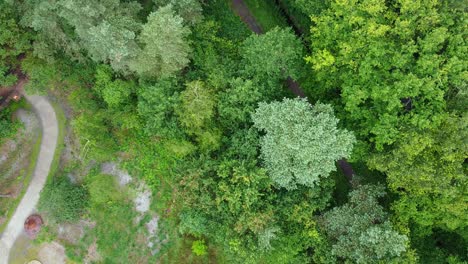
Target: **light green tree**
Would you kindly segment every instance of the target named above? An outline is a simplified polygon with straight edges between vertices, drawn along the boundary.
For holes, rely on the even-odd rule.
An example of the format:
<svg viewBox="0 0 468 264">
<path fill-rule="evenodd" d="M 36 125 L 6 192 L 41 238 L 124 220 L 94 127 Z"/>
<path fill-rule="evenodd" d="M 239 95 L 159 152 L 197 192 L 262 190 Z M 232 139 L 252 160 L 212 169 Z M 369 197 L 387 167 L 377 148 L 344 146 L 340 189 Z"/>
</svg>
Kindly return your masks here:
<svg viewBox="0 0 468 264">
<path fill-rule="evenodd" d="M 389 186 L 393 191 L 400 193 L 401 198 L 395 202 L 394 207 L 398 217 L 405 225 L 411 222 L 415 222 L 429 230 L 434 226 L 450 230 L 462 230 L 468 221 L 468 217 L 466 205 L 466 191 L 468 184 L 466 173 L 465 161 L 468 156 L 468 117 L 466 113 L 462 117 L 456 116 L 451 116 L 444 121 L 440 128 L 422 131 L 415 129 L 401 130 L 401 139 L 392 151 L 375 154 L 368 162 L 371 167 L 386 172 Z"/>
<path fill-rule="evenodd" d="M 298 184 L 313 187 L 319 185 L 321 179 L 329 176 L 330 172 L 336 170 L 335 162 L 350 155 L 355 139 L 352 133 L 337 127 L 339 120 L 334 117 L 332 106 L 319 103 L 313 106 L 304 99 L 285 99 L 281 102 L 261 103 L 252 117 L 255 127 L 265 133 L 261 140 L 261 155 L 269 175 L 278 186 L 294 190 Z"/>
<path fill-rule="evenodd" d="M 131 69 L 143 77 L 160 77 L 172 75 L 183 68 L 188 65 L 189 61 L 188 57 L 191 49 L 188 43 L 187 38 L 190 33 L 189 29 L 183 25 L 183 19 L 174 12 L 171 5 L 167 5 L 150 14 L 147 22 L 143 27 L 141 34 L 140 32 L 139 40 L 144 47 L 135 60 L 131 64 Z"/>
<path fill-rule="evenodd" d="M 312 54 L 307 58 L 313 69 L 314 77 L 323 91 L 322 98 L 329 98 L 340 104 L 345 123 L 356 132 L 357 137 L 366 141 L 367 148 L 362 149 L 362 155 L 367 156 L 371 147 L 381 152 L 386 145 L 390 145 L 398 141 L 401 128 L 410 127 L 429 129 L 437 127 L 445 117 L 446 103 L 445 99 L 456 93 L 461 87 L 466 86 L 468 64 L 464 63 L 467 59 L 467 45 L 462 33 L 466 27 L 466 14 L 452 9 L 440 1 L 408 0 L 397 1 L 353 0 L 332 1 L 330 8 L 318 15 L 312 17 L 314 24 L 311 30 Z M 337 93 L 341 96 L 340 100 L 333 99 Z"/>
<path fill-rule="evenodd" d="M 199 144 L 200 148 L 203 150 L 211 150 L 216 149 L 219 147 L 221 135 L 219 130 L 214 126 L 212 120 L 215 114 L 216 98 L 212 90 L 201 81 L 192 81 L 186 85 L 186 90 L 180 94 L 180 105 L 176 112 L 179 118 L 179 122 L 183 125 L 182 126 L 189 135 L 194 135 Z"/>
<path fill-rule="evenodd" d="M 171 4 L 178 15 L 182 17 L 187 23 L 194 24 L 200 22 L 203 18 L 202 10 L 202 6 L 198 0 L 153 0 L 157 6 L 165 6 Z"/>
<path fill-rule="evenodd" d="M 135 84 L 131 81 L 126 81 L 118 79 L 113 79 L 112 71 L 110 67 L 106 65 L 101 65 L 97 67 L 95 76 L 96 80 L 93 88 L 98 94 L 107 104 L 109 108 L 117 108 L 128 102 L 130 95 L 135 89 Z"/>
<path fill-rule="evenodd" d="M 110 0 L 100 1 L 94 0 L 74 1 L 70 0 L 48 1 L 27 0 L 22 6 L 26 11 L 21 22 L 25 25 L 31 27 L 39 33 L 35 43 L 35 53 L 42 58 L 52 58 L 54 54 L 64 52 L 74 59 L 84 59 L 82 51 L 86 51 L 93 61 L 109 63 L 114 70 L 127 73 L 130 60 L 136 56 L 139 50 L 135 40 L 137 32 L 141 26 L 137 18 L 137 14 L 141 7 L 137 2 L 120 3 L 120 1 Z"/>
</svg>

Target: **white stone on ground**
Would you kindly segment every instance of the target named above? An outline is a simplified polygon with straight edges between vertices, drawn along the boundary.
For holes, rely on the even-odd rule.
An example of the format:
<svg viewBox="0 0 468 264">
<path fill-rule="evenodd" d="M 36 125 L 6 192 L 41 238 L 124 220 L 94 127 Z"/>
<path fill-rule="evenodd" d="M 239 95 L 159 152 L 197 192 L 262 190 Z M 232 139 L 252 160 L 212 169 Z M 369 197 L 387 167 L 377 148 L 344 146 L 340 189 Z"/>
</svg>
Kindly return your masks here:
<svg viewBox="0 0 468 264">
<path fill-rule="evenodd" d="M 125 171 L 120 169 L 119 168 L 117 164 L 113 162 L 106 162 L 101 165 L 101 173 L 106 174 L 108 174 L 117 177 L 120 186 L 124 186 L 131 182 L 132 181 L 132 177 Z"/>
<path fill-rule="evenodd" d="M 137 191 L 137 194 L 134 200 L 135 206 L 136 211 L 143 214 L 149 210 L 151 202 L 151 196 L 152 194 L 148 187 L 145 184 L 141 183 Z"/>
<path fill-rule="evenodd" d="M 39 251 L 38 255 L 38 259 L 43 263 L 52 264 L 65 264 L 66 262 L 65 248 L 60 244 L 54 241 L 54 242 L 44 244 Z"/>
</svg>

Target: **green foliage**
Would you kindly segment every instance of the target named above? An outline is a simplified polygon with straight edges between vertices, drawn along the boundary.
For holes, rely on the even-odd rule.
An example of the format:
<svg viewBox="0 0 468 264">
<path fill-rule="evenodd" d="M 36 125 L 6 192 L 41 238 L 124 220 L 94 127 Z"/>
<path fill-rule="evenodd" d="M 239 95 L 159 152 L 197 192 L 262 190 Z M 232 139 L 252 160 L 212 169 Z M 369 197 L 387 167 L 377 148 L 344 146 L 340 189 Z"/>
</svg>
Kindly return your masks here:
<svg viewBox="0 0 468 264">
<path fill-rule="evenodd" d="M 336 257 L 344 258 L 356 263 L 380 263 L 382 260 L 387 262 L 402 255 L 406 248 L 407 237 L 399 234 L 394 230 L 388 220 L 387 215 L 379 204 L 377 199 L 385 195 L 384 189 L 380 186 L 361 186 L 349 194 L 349 202 L 342 206 L 333 208 L 332 210 L 324 214 L 321 219 L 321 225 L 328 237 L 332 242 L 332 252 Z"/>
<path fill-rule="evenodd" d="M 115 139 L 110 131 L 110 128 L 107 124 L 107 116 L 105 112 L 101 110 L 97 110 L 97 112 L 92 113 L 88 112 L 80 113 L 71 123 L 77 137 L 81 143 L 82 149 L 79 157 L 83 159 L 89 158 L 89 154 L 91 154 L 93 158 L 96 158 L 100 160 L 104 160 L 110 157 L 113 149 L 115 151 L 117 147 Z"/>
<path fill-rule="evenodd" d="M 192 62 L 197 78 L 206 79 L 210 85 L 217 89 L 221 89 L 228 85 L 229 79 L 237 73 L 239 66 L 237 62 L 239 59 L 237 42 L 222 36 L 221 31 L 221 25 L 218 21 L 206 20 L 194 26 L 191 38 L 193 45 Z"/>
<path fill-rule="evenodd" d="M 275 28 L 262 35 L 252 35 L 244 41 L 241 51 L 246 75 L 260 79 L 261 81 L 285 79 L 290 76 L 294 79 L 298 78 L 302 75 L 303 57 L 303 48 L 301 43 L 290 29 L 285 29 Z"/>
<path fill-rule="evenodd" d="M 14 136 L 20 127 L 20 123 L 16 121 L 13 121 L 11 117 L 12 115 L 12 110 L 11 106 L 1 110 L 0 113 L 0 146 L 3 144 L 5 140 Z"/>
<path fill-rule="evenodd" d="M 142 50 L 131 64 L 131 69 L 143 77 L 162 77 L 172 75 L 186 66 L 189 62 L 188 54 L 190 53 L 191 49 L 186 39 L 190 33 L 190 29 L 183 25 L 183 19 L 174 12 L 171 5 L 167 5 L 150 14 L 147 22 L 143 27 L 138 39 L 144 46 Z"/>
<path fill-rule="evenodd" d="M 293 0 L 279 0 L 278 3 L 297 28 L 301 33 L 304 38 L 304 41 L 308 41 L 310 33 L 310 28 L 312 24 L 310 17 L 313 14 L 318 14 L 327 7 L 326 1 L 315 1 Z"/>
<path fill-rule="evenodd" d="M 266 32 L 273 29 L 277 27 L 285 28 L 289 26 L 286 20 L 282 15 L 280 11 L 278 6 L 276 5 L 275 1 L 261 0 L 247 0 L 243 2 L 245 2 L 249 9 L 252 14 L 260 25 L 262 30 Z"/>
<path fill-rule="evenodd" d="M 305 14 L 313 15 L 317 15 L 321 13 L 320 12 L 324 10 L 329 6 L 330 2 L 329 0 L 318 1 L 300 0 L 287 0 L 284 2 L 291 2 L 290 5 L 294 6 L 292 7 L 298 9 Z M 283 1 L 285 0 L 280 0 Z"/>
<path fill-rule="evenodd" d="M 419 233 L 418 227 L 414 225 L 414 231 L 411 235 L 412 246 L 417 249 L 418 254 L 420 258 L 420 263 L 425 263 L 429 262 L 436 263 L 463 263 L 468 261 L 468 249 L 466 248 L 467 240 L 455 232 L 447 232 L 436 228 L 429 234 L 423 234 Z"/>
<path fill-rule="evenodd" d="M 255 110 L 258 103 L 264 97 L 261 92 L 263 90 L 260 84 L 258 84 L 250 80 L 243 80 L 238 78 L 230 81 L 230 89 L 227 89 L 220 94 L 218 105 L 220 120 L 225 128 L 230 128 L 234 131 L 243 125 L 251 123 L 251 115 Z"/>
<path fill-rule="evenodd" d="M 173 114 L 179 98 L 177 93 L 175 93 L 177 86 L 175 79 L 169 78 L 162 79 L 151 85 L 142 85 L 137 89 L 138 101 L 138 108 L 137 106 L 138 114 L 144 119 L 145 125 L 145 132 L 149 135 L 156 135 L 168 137 L 173 136 L 178 133 L 179 129 Z"/>
<path fill-rule="evenodd" d="M 15 69 L 19 62 L 17 57 L 30 49 L 30 43 L 31 35 L 24 31 L 17 23 L 17 16 L 14 6 L 6 2 L 2 1 L 0 4 L 0 10 L 3 10 L 0 14 L 0 87 L 13 85 L 17 80 L 16 76 L 10 72 Z"/>
<path fill-rule="evenodd" d="M 197 240 L 193 242 L 192 247 L 192 251 L 195 255 L 200 256 L 206 255 L 207 253 L 207 247 L 204 240 Z"/>
<path fill-rule="evenodd" d="M 212 125 L 211 121 L 214 115 L 215 111 L 216 98 L 212 90 L 206 86 L 204 82 L 200 81 L 194 81 L 187 84 L 187 89 L 180 94 L 180 105 L 176 112 L 179 118 L 181 124 L 190 135 L 195 135 L 199 145 L 202 150 L 213 150 L 219 148 L 220 134 L 218 129 Z"/>
<path fill-rule="evenodd" d="M 52 221 L 59 222 L 67 221 L 69 222 L 78 221 L 88 207 L 89 201 L 89 195 L 88 190 L 84 186 L 71 183 L 67 176 L 61 176 L 59 177 L 55 177 L 52 181 L 48 182 L 42 191 L 38 205 L 38 209 L 42 212 L 46 213 Z"/>
<path fill-rule="evenodd" d="M 141 24 L 136 20 L 136 16 L 141 7 L 136 2 L 126 3 L 111 0 L 101 1 L 94 0 L 78 1 L 67 0 L 53 1 L 43 1 L 27 0 L 23 5 L 25 13 L 22 19 L 22 24 L 32 28 L 39 33 L 34 44 L 34 53 L 41 58 L 51 60 L 56 55 L 63 53 L 74 59 L 81 60 L 85 58 L 82 50 L 86 50 L 93 61 L 110 63 L 114 70 L 128 73 L 128 65 L 131 59 L 135 57 L 139 50 L 135 41 L 136 33 Z"/>
<path fill-rule="evenodd" d="M 241 21 L 240 17 L 233 13 L 230 8 L 229 2 L 224 0 L 211 0 L 209 4 L 204 6 L 204 12 L 206 19 L 210 19 L 219 23 L 220 29 L 220 37 L 228 39 L 237 43 L 242 41 L 251 34 L 251 32 L 247 25 Z"/>
<path fill-rule="evenodd" d="M 129 97 L 133 90 L 135 86 L 132 82 L 127 82 L 119 79 L 115 80 L 112 80 L 112 72 L 109 66 L 102 65 L 97 67 L 95 76 L 96 78 L 95 85 L 93 88 L 102 98 L 107 104 L 109 108 L 116 108 L 128 103 Z"/>
<path fill-rule="evenodd" d="M 299 185 L 313 187 L 320 184 L 320 179 L 328 177 L 331 171 L 336 170 L 335 162 L 350 155 L 355 139 L 351 132 L 337 129 L 338 119 L 334 117 L 332 106 L 318 103 L 312 107 L 305 99 L 285 99 L 281 102 L 261 103 L 253 116 L 255 127 L 266 132 L 261 141 L 262 156 L 269 175 L 278 186 L 293 190 Z"/>
<path fill-rule="evenodd" d="M 308 58 L 320 87 L 324 89 L 322 97 L 326 97 L 337 89 L 341 96 L 340 103 L 342 107 L 340 114 L 349 127 L 356 131 L 358 138 L 370 142 L 379 151 L 399 140 L 401 128 L 432 129 L 439 126 L 445 117 L 446 102 L 444 97 L 449 91 L 458 89 L 466 80 L 467 64 L 461 61 L 466 57 L 466 43 L 462 42 L 461 28 L 465 27 L 462 21 L 466 14 L 446 8 L 446 5 L 436 1 L 385 1 L 363 0 L 361 1 L 333 1 L 329 9 L 312 18 L 315 25 L 312 29 L 312 55 Z"/>
<path fill-rule="evenodd" d="M 22 70 L 27 73 L 29 77 L 29 81 L 26 85 L 25 89 L 33 93 L 37 93 L 44 94 L 46 90 L 51 88 L 59 77 L 59 73 L 57 69 L 56 65 L 48 64 L 45 60 L 38 59 L 32 56 L 29 56 L 22 61 Z"/>
<path fill-rule="evenodd" d="M 380 153 L 373 156 L 369 163 L 372 167 L 387 173 L 389 188 L 401 194 L 401 199 L 395 203 L 394 208 L 398 212 L 397 216 L 404 223 L 408 224 L 410 220 L 430 229 L 435 226 L 451 230 L 463 228 L 468 220 L 466 212 L 466 195 L 465 190 L 467 186 L 466 171 L 464 163 L 468 153 L 468 147 L 466 139 L 468 135 L 468 124 L 467 115 L 461 117 L 453 116 L 446 119 L 439 129 L 421 131 L 413 129 L 401 132 L 401 139 L 391 152 Z"/>
<path fill-rule="evenodd" d="M 199 0 L 153 0 L 157 6 L 165 6 L 171 4 L 176 13 L 180 16 L 187 22 L 191 24 L 195 24 L 200 22 L 203 18 L 202 7 Z"/>
</svg>

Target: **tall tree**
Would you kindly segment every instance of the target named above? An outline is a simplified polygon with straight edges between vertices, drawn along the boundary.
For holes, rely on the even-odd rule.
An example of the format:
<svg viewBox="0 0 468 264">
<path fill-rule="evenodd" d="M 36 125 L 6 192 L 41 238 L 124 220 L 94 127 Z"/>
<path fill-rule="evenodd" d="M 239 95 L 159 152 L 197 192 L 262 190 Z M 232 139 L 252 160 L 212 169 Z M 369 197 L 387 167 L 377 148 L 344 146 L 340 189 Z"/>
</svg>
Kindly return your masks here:
<svg viewBox="0 0 468 264">
<path fill-rule="evenodd" d="M 143 27 L 139 40 L 144 47 L 143 48 L 131 65 L 131 69 L 143 77 L 162 77 L 172 75 L 183 68 L 188 65 L 189 61 L 188 57 L 191 49 L 188 43 L 187 38 L 190 33 L 189 29 L 183 25 L 183 19 L 174 12 L 171 5 L 167 5 L 150 14 L 147 22 Z"/>
<path fill-rule="evenodd" d="M 243 62 L 245 67 L 245 73 L 249 76 L 259 78 L 263 81 L 284 79 L 289 76 L 295 79 L 299 78 L 302 72 L 303 60 L 303 49 L 300 41 L 290 29 L 281 29 L 277 27 L 262 35 L 252 35 L 244 41 L 240 51 L 243 58 Z"/>
<path fill-rule="evenodd" d="M 340 115 L 347 126 L 353 129 L 360 140 L 361 154 L 368 153 L 371 147 L 380 151 L 397 141 L 400 135 L 399 130 L 411 127 L 422 129 L 436 128 L 445 117 L 446 106 L 445 97 L 466 85 L 467 59 L 467 46 L 463 31 L 466 26 L 466 15 L 449 7 L 441 1 L 409 0 L 398 1 L 352 0 L 332 1 L 330 8 L 313 18 L 315 24 L 312 28 L 312 55 L 307 58 L 312 66 L 315 77 L 323 91 L 322 98 L 339 95 Z"/>
<path fill-rule="evenodd" d="M 17 81 L 17 77 L 12 73 L 16 66 L 18 66 L 18 56 L 31 48 L 30 42 L 32 36 L 21 28 L 18 24 L 17 19 L 17 14 L 13 5 L 2 1 L 0 5 L 0 28 L 0 87 L 13 85 Z"/>
<path fill-rule="evenodd" d="M 199 22 L 203 19 L 202 8 L 199 0 L 153 0 L 157 6 L 165 6 L 171 4 L 178 15 L 182 17 L 185 21 L 191 24 L 195 24 Z"/>
<path fill-rule="evenodd" d="M 390 188 L 401 195 L 399 200 L 395 202 L 394 208 L 400 221 L 405 224 L 413 222 L 426 229 L 426 233 L 435 227 L 451 230 L 463 231 L 468 221 L 468 212 L 466 206 L 466 202 L 468 182 L 466 175 L 465 161 L 468 156 L 468 117 L 466 113 L 461 117 L 453 116 L 446 119 L 442 125 L 443 129 L 436 129 L 421 131 L 413 129 L 401 131 L 401 139 L 392 151 L 375 154 L 368 163 L 374 168 L 386 173 L 388 177 L 388 183 Z"/>
<path fill-rule="evenodd" d="M 36 54 L 42 58 L 50 58 L 55 54 L 63 52 L 75 59 L 83 59 L 82 50 L 85 50 L 94 61 L 99 62 L 110 63 L 114 70 L 127 73 L 130 60 L 134 58 L 139 50 L 135 40 L 137 32 L 141 26 L 137 18 L 137 14 L 141 7 L 137 2 L 120 3 L 120 1 L 112 0 L 99 1 L 95 0 L 74 1 L 70 0 L 48 1 L 27 0 L 22 6 L 26 11 L 22 21 L 24 25 L 31 27 L 40 33 L 35 43 Z"/>
<path fill-rule="evenodd" d="M 355 263 L 378 263 L 387 262 L 400 256 L 405 252 L 408 239 L 406 236 L 400 234 L 393 229 L 387 214 L 379 204 L 377 199 L 385 195 L 383 186 L 368 186 L 360 186 L 349 194 L 349 202 L 342 206 L 334 208 L 322 216 L 319 222 L 332 244 L 332 254 L 340 258 L 346 259 Z"/>
<path fill-rule="evenodd" d="M 329 9 L 314 17 L 315 25 L 312 29 L 312 54 L 308 59 L 312 66 L 315 77 L 324 90 L 323 97 L 339 94 L 340 98 L 334 100 L 340 110 L 338 115 L 343 117 L 344 123 L 355 131 L 359 141 L 356 157 L 364 159 L 370 167 L 386 173 L 390 189 L 400 194 L 393 206 L 402 225 L 407 227 L 414 223 L 427 234 L 435 227 L 463 232 L 466 215 L 466 138 L 466 95 L 468 48 L 466 40 L 467 13 L 450 1 L 386 1 L 361 0 L 357 1 L 333 1 Z"/>
<path fill-rule="evenodd" d="M 336 170 L 335 162 L 339 159 L 349 157 L 355 139 L 352 133 L 337 127 L 339 120 L 334 117 L 332 106 L 318 103 L 312 107 L 305 99 L 285 99 L 281 102 L 261 103 L 252 117 L 256 128 L 265 132 L 261 140 L 261 154 L 269 175 L 278 186 L 294 190 L 298 184 L 313 187 L 319 185 L 321 179 L 329 176 L 330 172 Z"/>
<path fill-rule="evenodd" d="M 226 128 L 230 128 L 235 131 L 241 126 L 247 124 L 250 128 L 251 119 L 251 115 L 255 110 L 258 103 L 263 97 L 261 90 L 261 85 L 249 80 L 245 80 L 238 78 L 231 81 L 228 89 L 227 89 L 220 94 L 220 98 L 218 104 L 219 113 L 220 117 L 220 121 Z"/>
<path fill-rule="evenodd" d="M 221 134 L 214 124 L 213 120 L 215 112 L 216 98 L 212 90 L 201 81 L 193 81 L 186 85 L 187 89 L 180 94 L 180 106 L 176 111 L 180 122 L 189 135 L 195 135 L 201 149 L 204 150 L 213 150 L 219 148 Z"/>
</svg>

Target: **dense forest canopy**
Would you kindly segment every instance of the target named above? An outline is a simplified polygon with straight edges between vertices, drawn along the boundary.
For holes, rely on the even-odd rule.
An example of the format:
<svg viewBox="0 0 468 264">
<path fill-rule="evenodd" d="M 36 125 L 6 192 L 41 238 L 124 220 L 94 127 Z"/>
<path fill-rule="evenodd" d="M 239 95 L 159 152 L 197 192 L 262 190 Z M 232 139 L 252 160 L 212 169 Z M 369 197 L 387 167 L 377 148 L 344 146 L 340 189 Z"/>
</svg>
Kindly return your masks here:
<svg viewBox="0 0 468 264">
<path fill-rule="evenodd" d="M 46 187 L 39 207 L 56 221 L 76 221 L 81 217 L 102 218 L 102 214 L 131 208 L 105 208 L 104 204 L 125 199 L 102 186 L 113 186 L 91 167 L 104 161 L 117 160 L 132 174 L 145 181 L 159 198 L 155 202 L 169 240 L 160 259 L 165 263 L 187 263 L 176 252 L 187 243 L 199 260 L 226 263 L 466 263 L 468 239 L 468 182 L 466 161 L 468 157 L 468 45 L 467 2 L 443 0 L 311 0 L 245 1 L 255 16 L 258 6 L 267 5 L 289 25 L 273 25 L 272 29 L 260 35 L 252 33 L 242 16 L 235 15 L 236 1 L 170 0 L 30 0 L 16 1 L 0 0 L 0 86 L 7 87 L 18 81 L 13 71 L 19 66 L 29 76 L 28 91 L 47 93 L 70 107 L 72 136 L 87 154 L 80 153 L 80 161 L 64 169 L 70 171 L 86 167 L 89 175 L 80 186 L 63 180 Z M 123 253 L 113 254 L 107 239 L 97 239 L 97 248 L 109 263 L 120 261 Z M 354 174 L 342 171 L 336 162 L 346 158 L 354 169 Z M 3 113 L 0 117 L 0 135 L 7 136 L 10 132 Z M 307 97 L 299 99 L 292 85 L 304 93 Z"/>
</svg>

